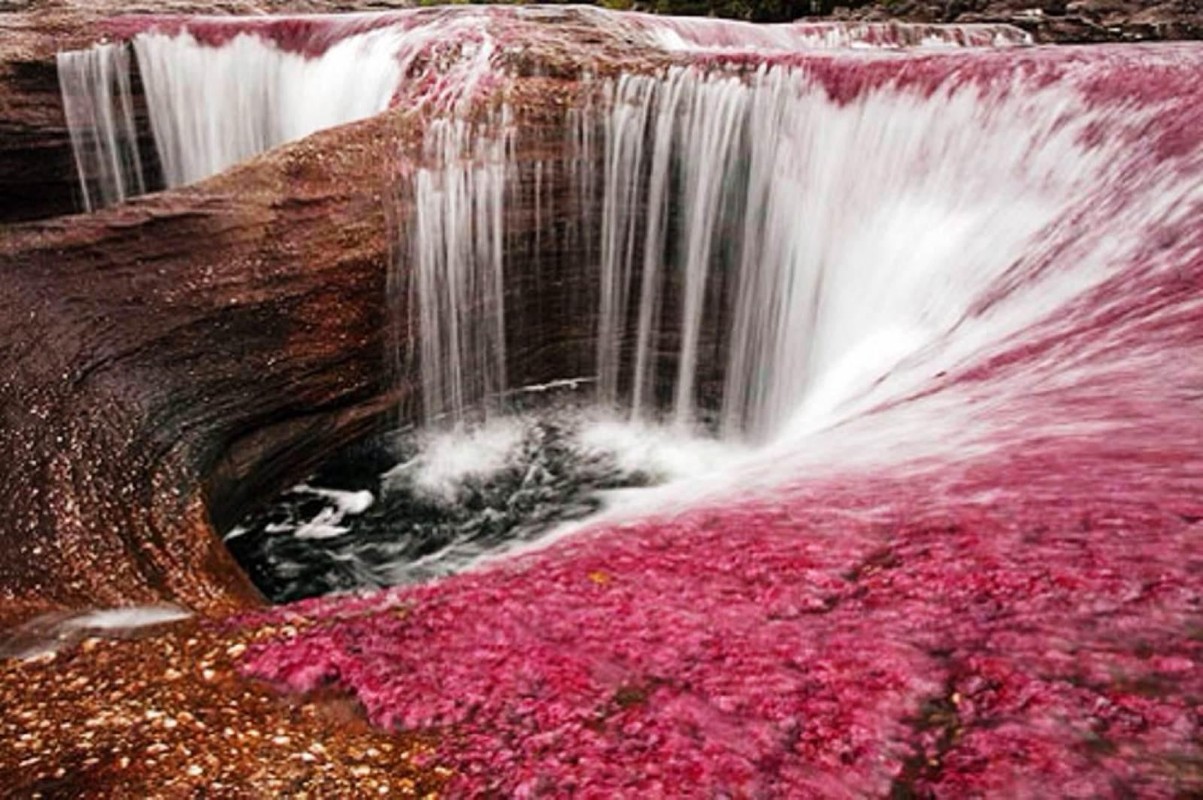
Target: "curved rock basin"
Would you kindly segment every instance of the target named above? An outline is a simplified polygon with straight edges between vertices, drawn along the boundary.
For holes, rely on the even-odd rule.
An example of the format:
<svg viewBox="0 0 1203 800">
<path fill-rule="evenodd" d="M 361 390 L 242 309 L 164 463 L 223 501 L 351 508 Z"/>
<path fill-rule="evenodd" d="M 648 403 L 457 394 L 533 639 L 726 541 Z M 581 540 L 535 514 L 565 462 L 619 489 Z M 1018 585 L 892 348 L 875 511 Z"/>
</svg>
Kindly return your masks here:
<svg viewBox="0 0 1203 800">
<path fill-rule="evenodd" d="M 604 399 L 687 425 L 701 408 L 715 409 L 754 452 L 706 476 L 630 496 L 589 525 L 543 541 L 538 550 L 428 585 L 356 598 L 327 598 L 239 617 L 237 634 L 257 641 L 228 657 L 246 673 L 289 689 L 353 695 L 373 724 L 406 738 L 425 733 L 452 795 L 561 796 L 994 796 L 1188 795 L 1201 791 L 1199 599 L 1203 374 L 1203 140 L 1199 47 L 1179 45 L 867 53 L 750 48 L 674 22 L 672 50 L 644 17 L 491 11 L 473 37 L 439 44 L 471 59 L 482 53 L 481 29 L 497 43 L 471 92 L 317 134 L 199 183 L 82 216 L 6 230 L 0 261 L 12 288 L 0 305 L 6 450 L 21 456 L 0 473 L 12 505 L 0 541 L 0 593 L 13 620 L 45 608 L 175 600 L 205 613 L 241 606 L 253 595 L 213 533 L 401 404 L 407 415 L 466 413 L 504 388 L 595 372 Z M 458 260 L 421 247 L 421 175 L 475 174 L 495 156 L 477 144 L 510 125 L 500 199 L 473 202 L 469 254 Z M 500 254 L 501 286 L 470 297 L 482 332 L 422 349 L 423 292 L 398 291 L 398 276 L 492 275 Z M 423 367 L 455 358 L 493 378 L 433 391 Z M 475 125 L 431 144 L 442 120 L 472 111 Z M 422 65 L 412 85 L 448 97 Z M 657 197 L 657 144 L 668 154 Z"/>
</svg>

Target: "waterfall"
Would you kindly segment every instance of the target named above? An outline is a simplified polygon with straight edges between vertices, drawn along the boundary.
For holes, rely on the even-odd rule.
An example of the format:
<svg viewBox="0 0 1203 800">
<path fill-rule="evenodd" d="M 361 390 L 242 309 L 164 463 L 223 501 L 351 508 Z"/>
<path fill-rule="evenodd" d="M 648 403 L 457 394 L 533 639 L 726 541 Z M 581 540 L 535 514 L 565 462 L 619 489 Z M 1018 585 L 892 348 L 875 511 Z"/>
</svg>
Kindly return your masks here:
<svg viewBox="0 0 1203 800">
<path fill-rule="evenodd" d="M 252 19 L 211 17 L 181 18 L 168 25 L 149 22 L 131 38 L 164 184 L 168 189 L 202 180 L 263 152 L 321 130 L 376 115 L 396 103 L 409 75 L 417 92 L 412 101 L 448 109 L 461 97 L 471 95 L 488 71 L 495 49 L 486 26 L 487 17 L 478 13 L 431 15 L 420 25 L 411 13 Z M 131 64 L 126 44 L 110 44 L 58 55 L 59 76 L 67 117 L 89 211 L 146 191 L 133 143 L 137 140 L 130 96 Z M 421 80 L 437 73 L 442 80 Z"/>
<path fill-rule="evenodd" d="M 882 85 L 848 99 L 833 93 L 812 68 L 783 65 L 735 73 L 678 66 L 658 75 L 627 75 L 604 81 L 566 120 L 575 207 L 556 211 L 535 206 L 537 235 L 556 218 L 578 237 L 572 252 L 584 255 L 583 273 L 597 275 L 595 366 L 600 403 L 627 407 L 632 418 L 666 417 L 681 431 L 707 418 L 728 438 L 766 441 L 790 428 L 830 426 L 862 406 L 906 391 L 908 367 L 923 363 L 958 326 L 967 326 L 982 298 L 1032 253 L 1037 235 L 1079 207 L 1083 186 L 1099 181 L 1109 162 L 1083 143 L 1097 115 L 1066 116 L 1073 92 L 1038 86 L 1022 93 L 983 89 L 950 73 L 939 95 Z M 505 388 L 505 276 L 525 269 L 502 245 L 508 233 L 501 209 L 518 173 L 507 123 L 472 126 L 457 116 L 435 123 L 427 134 L 427 158 L 439 166 L 416 173 L 414 227 L 406 233 L 419 319 L 420 361 L 426 417 L 461 420 L 472 410 L 496 405 Z M 550 173 L 552 165 L 534 164 L 533 175 Z"/>
<path fill-rule="evenodd" d="M 869 390 L 882 376 L 950 330 L 973 297 L 965 293 L 918 312 L 908 302 L 934 286 L 955 285 L 955 247 L 973 248 L 987 223 L 1002 226 L 983 273 L 995 276 L 1021 254 L 1028 237 L 1051 220 L 1068 177 L 1042 175 L 1004 143 L 1025 133 L 1024 124 L 979 109 L 966 92 L 942 104 L 913 101 L 884 90 L 842 101 L 804 68 L 784 62 L 752 71 L 738 58 L 727 63 L 714 54 L 730 49 L 783 53 L 800 49 L 998 46 L 1024 43 L 1026 34 L 998 26 L 792 25 L 767 27 L 578 9 L 570 12 L 605 31 L 654 50 L 710 52 L 706 66 L 594 80 L 585 100 L 565 115 L 570 164 L 537 164 L 535 203 L 541 205 L 544 179 L 573 182 L 572 208 L 537 208 L 534 249 L 520 255 L 542 264 L 543 227 L 561 225 L 587 272 L 596 272 L 596 369 L 599 400 L 639 418 L 668 417 L 680 431 L 716 423 L 727 437 L 770 438 L 803 408 L 816 419 Z M 208 18 L 139 22 L 130 35 L 163 179 L 169 188 L 197 181 L 287 141 L 380 112 L 402 100 L 430 112 L 423 167 L 412 171 L 413 215 L 405 221 L 398 261 L 407 300 L 413 347 L 400 353 L 421 373 L 423 419 L 458 422 L 497 404 L 506 391 L 506 275 L 506 200 L 515 189 L 511 121 L 470 122 L 466 101 L 493 89 L 507 64 L 494 25 L 550 12 L 537 9 L 445 9 L 440 11 L 248 20 Z M 59 57 L 64 100 L 88 209 L 120 201 L 147 188 L 138 162 L 128 48 L 106 45 Z M 978 173 L 941 164 L 939 146 L 955 127 L 978 129 L 1001 149 Z M 900 279 L 890 271 L 907 232 L 928 222 L 948 230 L 915 239 L 939 257 L 923 278 Z M 1047 207 L 1032 199 L 1032 184 L 1048 190 Z M 860 312 L 852 296 L 861 291 L 875 299 Z M 902 151 L 880 147 L 902 130 Z M 894 287 L 879 299 L 870 286 Z M 859 348 L 874 356 L 849 360 Z"/>
<path fill-rule="evenodd" d="M 1001 47 L 1032 44 L 1031 36 L 1018 28 L 993 24 L 962 24 L 860 23 L 798 22 L 791 24 L 761 24 L 702 17 L 650 17 L 644 23 L 667 50 L 701 52 L 795 51 L 802 49 L 926 47 L 931 48 L 979 47 Z"/>
<path fill-rule="evenodd" d="M 256 17 L 129 17 L 117 27 L 133 46 L 165 187 L 170 188 L 201 180 L 269 149 L 324 129 L 372 116 L 397 103 L 408 86 L 411 103 L 449 109 L 461 98 L 486 88 L 506 52 L 496 44 L 495 26 L 557 13 L 534 7 L 500 9 L 444 8 L 356 14 Z M 619 14 L 587 7 L 566 12 L 603 31 L 649 48 L 683 51 L 759 50 L 795 51 L 800 49 L 1005 46 L 1027 43 L 1031 38 L 1018 29 L 997 25 L 932 25 L 815 23 L 762 26 L 722 20 L 689 20 L 641 14 Z M 131 63 L 126 43 L 112 43 L 58 55 L 59 80 L 87 211 L 110 205 L 147 190 L 138 156 L 131 90 Z"/>
<path fill-rule="evenodd" d="M 187 31 L 175 36 L 147 32 L 134 38 L 134 46 L 147 95 L 151 122 L 167 187 L 179 186 L 200 180 L 274 147 L 322 129 L 372 116 L 387 108 L 400 80 L 402 63 L 396 58 L 398 34 L 389 28 L 348 37 L 314 58 L 286 51 L 254 34 L 238 34 L 218 48 L 203 44 Z"/>
<path fill-rule="evenodd" d="M 701 62 L 694 67 L 595 79 L 591 101 L 574 103 L 555 142 L 556 111 L 513 105 L 520 130 L 506 182 L 556 182 L 555 200 L 501 214 L 514 236 L 536 228 L 561 277 L 595 300 L 596 317 L 549 325 L 552 337 L 588 331 L 601 399 L 635 415 L 662 415 L 682 427 L 700 420 L 757 443 L 741 449 L 718 443 L 717 464 L 661 487 L 607 491 L 601 514 L 522 543 L 493 568 L 415 589 L 301 606 L 314 631 L 264 644 L 250 670 L 303 692 L 337 679 L 383 728 L 457 732 L 443 748 L 460 794 L 656 796 L 686 788 L 700 796 L 1041 796 L 1062 785 L 1082 795 L 1199 793 L 1199 774 L 1180 767 L 1198 753 L 1198 545 L 1203 517 L 1203 226 L 1203 50 L 1195 43 L 889 57 L 859 53 Z M 544 463 L 505 454 L 529 452 L 501 419 L 467 436 L 457 432 L 389 474 L 421 486 L 420 469 L 476 490 L 488 470 L 519 488 L 494 506 L 444 488 L 459 519 L 436 534 L 443 553 L 478 556 L 500 525 L 542 512 L 513 512 Z M 383 583 L 436 565 L 406 518 L 386 540 L 331 545 L 312 572 L 353 563 Z M 459 142 L 428 168 L 466 178 L 484 159 L 471 142 Z M 506 248 L 506 302 L 525 299 L 535 261 Z M 495 182 L 458 201 L 461 244 Z M 647 426 L 629 425 L 627 442 L 610 426 L 585 438 L 619 448 L 649 439 Z M 289 520 L 294 536 L 342 509 L 338 502 Z M 382 579 L 383 545 L 420 554 Z M 505 307 L 514 348 L 513 319 L 532 310 L 521 302 Z M 569 169 L 540 168 L 537 159 L 552 150 Z M 287 583 L 304 568 L 295 559 L 278 570 Z"/>
<path fill-rule="evenodd" d="M 598 336 L 598 355 L 599 391 L 602 401 L 613 402 L 617 401 L 617 379 L 620 362 L 620 332 L 616 326 L 625 316 L 630 285 L 631 267 L 637 223 L 641 214 L 636 202 L 644 148 L 643 132 L 651 105 L 640 101 L 649 88 L 647 82 L 632 76 L 623 76 L 607 100 L 616 119 L 632 113 L 637 117 L 628 124 L 617 122 L 605 138 L 604 175 L 606 190 L 602 212 L 601 281 Z"/>
<path fill-rule="evenodd" d="M 503 216 L 513 132 L 508 110 L 503 108 L 496 118 L 476 126 L 459 117 L 434 122 L 426 134 L 426 156 L 437 166 L 418 170 L 414 177 L 414 207 L 412 227 L 408 230 L 409 262 L 413 271 L 409 308 L 417 308 L 419 325 L 409 338 L 418 342 L 424 418 L 428 423 L 443 419 L 459 424 L 473 411 L 494 403 L 506 390 L 503 243 Z"/>
<path fill-rule="evenodd" d="M 86 50 L 58 53 L 57 66 L 63 106 L 79 180 L 84 208 L 89 211 L 115 204 L 146 190 L 138 148 L 130 81 L 129 51 L 124 43 L 98 44 Z"/>
<path fill-rule="evenodd" d="M 260 153 L 322 129 L 372 116 L 389 107 L 407 62 L 398 55 L 405 34 L 390 27 L 353 35 L 332 44 L 316 57 L 288 51 L 254 33 L 238 33 L 219 47 L 200 41 L 187 30 L 170 35 L 153 31 L 136 35 L 132 40 L 164 183 L 169 188 L 201 180 Z M 128 44 L 118 43 L 58 54 L 59 82 L 86 210 L 113 205 L 147 190 L 137 148 L 137 134 L 131 94 L 131 62 Z M 419 51 L 424 40 L 412 43 L 411 57 Z"/>
<path fill-rule="evenodd" d="M 867 391 L 902 362 L 931 346 L 963 320 L 979 295 L 1025 255 L 1034 236 L 1068 210 L 1084 180 L 1102 167 L 1080 144 L 1087 122 L 1065 120 L 1058 111 L 1070 98 L 1052 89 L 982 100 L 977 89 L 952 85 L 936 99 L 884 87 L 842 101 L 805 69 L 764 66 L 752 74 L 736 76 L 678 67 L 660 77 L 621 77 L 606 90 L 608 106 L 601 121 L 605 143 L 598 353 L 602 400 L 612 402 L 625 393 L 636 416 L 652 407 L 656 382 L 672 384 L 668 413 L 677 425 L 687 426 L 707 403 L 719 414 L 726 435 L 768 438 L 804 407 L 817 419 Z M 714 388 L 708 400 L 698 393 L 703 371 Z"/>
</svg>

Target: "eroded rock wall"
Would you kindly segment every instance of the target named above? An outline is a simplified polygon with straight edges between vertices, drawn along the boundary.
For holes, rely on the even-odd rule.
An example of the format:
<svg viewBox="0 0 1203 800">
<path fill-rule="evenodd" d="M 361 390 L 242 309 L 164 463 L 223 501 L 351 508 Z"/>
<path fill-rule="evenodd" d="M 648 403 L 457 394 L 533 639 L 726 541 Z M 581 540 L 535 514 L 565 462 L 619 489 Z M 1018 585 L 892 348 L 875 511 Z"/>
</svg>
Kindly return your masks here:
<svg viewBox="0 0 1203 800">
<path fill-rule="evenodd" d="M 256 600 L 254 593 L 215 535 L 258 499 L 296 479 L 324 456 L 397 412 L 414 414 L 412 362 L 402 363 L 400 381 L 387 363 L 390 336 L 412 334 L 405 305 L 389 307 L 388 271 L 409 269 L 407 249 L 396 243 L 397 225 L 410 212 L 403 177 L 423 165 L 420 118 L 398 111 L 323 133 L 266 154 L 211 180 L 90 214 L 8 227 L 0 244 L 0 270 L 9 289 L 0 302 L 0 409 L 0 447 L 15 456 L 0 465 L 0 489 L 11 501 L 0 526 L 0 624 L 48 608 L 175 600 L 195 608 L 214 610 Z M 579 374 L 592 357 L 591 320 L 578 307 L 593 281 L 564 218 L 579 216 L 569 178 L 564 95 L 580 89 L 573 80 L 530 78 L 508 93 L 521 123 L 513 154 L 519 201 L 505 212 L 510 247 L 540 240 L 541 255 L 506 285 L 515 348 L 509 359 L 514 384 Z M 541 198 L 559 211 L 534 212 L 536 174 Z"/>
<path fill-rule="evenodd" d="M 0 538 L 0 594 L 8 604 L 114 604 L 170 597 L 198 607 L 222 606 L 254 596 L 208 526 L 201 481 L 224 453 L 253 462 L 269 459 L 279 446 L 269 436 L 249 449 L 239 445 L 255 431 L 285 424 L 292 440 L 307 438 L 304 419 L 369 400 L 379 392 L 378 357 L 387 238 L 379 191 L 364 191 L 364 181 L 383 186 L 396 144 L 394 117 L 335 132 L 270 156 L 201 186 L 151 197 L 98 214 L 10 229 L 0 245 L 0 267 L 8 288 L 0 305 L 4 451 L 13 455 L 0 469 L 7 509 Z M 327 426 L 351 425 L 354 420 L 339 418 Z"/>
</svg>

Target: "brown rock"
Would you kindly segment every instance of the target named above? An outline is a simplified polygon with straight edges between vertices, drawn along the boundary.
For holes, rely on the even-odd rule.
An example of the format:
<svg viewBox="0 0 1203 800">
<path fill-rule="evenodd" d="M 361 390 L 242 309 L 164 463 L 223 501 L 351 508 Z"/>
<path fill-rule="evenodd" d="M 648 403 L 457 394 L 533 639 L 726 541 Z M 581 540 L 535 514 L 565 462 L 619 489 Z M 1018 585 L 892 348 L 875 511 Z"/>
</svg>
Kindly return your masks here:
<svg viewBox="0 0 1203 800">
<path fill-rule="evenodd" d="M 398 110 L 275 150 L 194 187 L 147 196 L 94 214 L 59 218 L 0 229 L 0 269 L 7 288 L 0 300 L 0 449 L 11 456 L 0 464 L 0 490 L 10 501 L 0 524 L 0 626 L 46 609 L 174 600 L 197 610 L 220 611 L 258 598 L 213 531 L 233 523 L 251 502 L 299 477 L 332 449 L 367 430 L 408 396 L 412 375 L 391 384 L 384 343 L 407 326 L 405 308 L 386 310 L 386 280 L 393 254 L 394 223 L 408 214 L 399 175 L 416 164 L 422 122 Z M 508 248 L 530 248 L 535 232 L 533 160 L 555 165 L 542 180 L 546 206 L 573 215 L 564 123 L 582 64 L 643 68 L 660 64 L 566 12 L 559 27 L 532 22 L 525 50 L 514 53 L 514 74 L 551 73 L 514 80 L 508 96 L 521 120 L 516 157 L 519 201 L 507 209 Z M 512 382 L 580 375 L 591 356 L 592 325 L 580 286 L 597 282 L 581 270 L 573 239 L 548 223 L 539 257 L 508 278 Z"/>
<path fill-rule="evenodd" d="M 267 156 L 199 187 L 151 196 L 119 208 L 9 230 L 0 246 L 0 269 L 9 288 L 0 302 L 1 395 L 5 417 L 0 439 L 11 457 L 0 468 L 0 490 L 11 500 L 0 529 L 0 598 L 11 604 L 113 605 L 168 596 L 200 608 L 224 607 L 256 597 L 209 527 L 206 498 L 242 476 L 244 465 L 283 458 L 284 450 L 361 426 L 380 406 L 382 303 L 388 237 L 378 193 L 364 192 L 360 175 L 385 175 L 404 131 L 395 115 L 336 131 Z M 336 148 L 339 159 L 316 159 L 322 146 Z"/>
<path fill-rule="evenodd" d="M 351 702 L 318 694 L 295 702 L 237 675 L 240 654 L 231 656 L 229 643 L 236 635 L 238 647 L 261 634 L 249 629 L 236 634 L 211 625 L 185 622 L 147 632 L 129 641 L 94 640 L 93 647 L 66 650 L 52 660 L 0 661 L 0 794 L 6 797 L 232 797 L 304 796 L 325 797 L 427 797 L 437 793 L 450 773 L 433 762 L 430 738 L 372 730 Z M 363 780 L 365 768 L 376 780 Z M 370 766 L 362 763 L 364 754 L 370 754 Z"/>
</svg>

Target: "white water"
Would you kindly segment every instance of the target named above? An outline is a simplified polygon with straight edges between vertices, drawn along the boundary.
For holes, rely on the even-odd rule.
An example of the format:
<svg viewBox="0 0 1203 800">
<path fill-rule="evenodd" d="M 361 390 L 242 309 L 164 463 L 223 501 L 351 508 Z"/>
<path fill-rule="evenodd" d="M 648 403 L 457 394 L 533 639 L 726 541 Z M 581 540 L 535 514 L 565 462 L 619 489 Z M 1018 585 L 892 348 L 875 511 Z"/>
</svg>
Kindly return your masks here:
<svg viewBox="0 0 1203 800">
<path fill-rule="evenodd" d="M 424 421 L 462 423 L 469 413 L 495 402 L 506 390 L 503 211 L 510 168 L 511 126 L 504 107 L 493 121 L 479 127 L 460 119 L 434 121 L 426 135 L 427 154 L 436 167 L 418 170 L 414 179 L 414 218 L 408 235 L 412 288 L 408 298 L 395 298 L 418 311 L 418 326 L 408 340 L 418 342 Z"/>
<path fill-rule="evenodd" d="M 1122 147 L 1084 146 L 1088 131 L 1117 112 L 1084 109 L 1075 89 L 950 83 L 934 95 L 886 86 L 841 103 L 803 69 L 767 66 L 751 74 L 729 75 L 676 67 L 659 76 L 624 76 L 602 85 L 596 100 L 576 109 L 568 127 L 572 152 L 567 173 L 579 198 L 574 210 L 536 209 L 539 229 L 557 224 L 583 233 L 575 248 L 598 270 L 597 397 L 605 407 L 626 407 L 633 422 L 668 418 L 679 435 L 693 436 L 702 417 L 717 414 L 723 438 L 768 444 L 818 433 L 921 388 L 936 374 L 966 363 L 1113 274 L 1107 239 L 1094 240 L 1090 257 L 1026 284 L 1013 278 L 1056 246 L 1045 241 L 1083 213 L 1123 168 Z M 421 370 L 426 419 L 466 420 L 475 409 L 496 408 L 505 391 L 504 287 L 508 270 L 502 207 L 514 177 L 511 122 L 469 128 L 462 122 L 438 123 L 427 136 L 428 158 L 443 166 L 418 172 L 409 259 L 416 276 Z M 978 313 L 996 294 L 1004 297 L 985 315 Z"/>
<path fill-rule="evenodd" d="M 446 508 L 460 507 L 477 486 L 497 484 L 504 472 L 524 474 L 519 486 L 512 489 L 511 502 L 517 501 L 528 485 L 539 486 L 548 476 L 538 474 L 552 465 L 540 463 L 546 443 L 541 437 L 542 426 L 551 420 L 567 437 L 559 443 L 565 463 L 551 468 L 574 471 L 577 480 L 594 480 L 601 474 L 620 484 L 645 481 L 652 485 L 676 485 L 726 472 L 755 458 L 755 452 L 738 444 L 690 434 L 661 425 L 621 418 L 602 406 L 540 411 L 541 417 L 530 413 L 507 414 L 447 430 L 430 429 L 423 434 L 417 455 L 382 475 L 384 492 L 405 491 Z M 463 537 L 415 561 L 400 557 L 390 566 L 374 567 L 392 574 L 386 583 L 462 571 L 541 544 L 546 533 L 536 512 L 530 524 L 535 533 L 520 527 L 499 540 L 479 539 L 478 525 L 465 526 Z M 639 502 L 650 491 L 646 488 L 623 488 L 591 491 L 612 515 Z M 596 520 L 596 515 L 560 525 L 550 533 L 550 540 Z M 408 521 L 397 519 L 398 531 L 407 529 Z M 559 498 L 550 504 L 567 504 L 567 498 Z"/>
<path fill-rule="evenodd" d="M 389 489 L 403 481 L 414 487 L 419 494 L 447 503 L 453 503 L 466 482 L 486 480 L 515 462 L 527 431 L 529 421 L 509 416 L 490 419 L 482 425 L 429 433 L 422 442 L 419 454 L 411 460 L 401 463 L 384 474 L 384 488 Z"/>
<path fill-rule="evenodd" d="M 642 491 L 632 487 L 691 478 L 729 467 L 746 453 L 735 445 L 706 438 L 686 437 L 664 427 L 621 419 L 601 409 L 555 403 L 532 412 L 506 414 L 454 427 L 399 430 L 391 441 L 380 441 L 370 463 L 386 453 L 399 461 L 377 477 L 337 467 L 289 490 L 269 508 L 250 515 L 224 537 L 236 555 L 259 578 L 262 591 L 277 600 L 424 580 L 459 571 L 540 538 L 561 521 L 587 518 L 601 507 Z M 328 479 L 341 489 L 321 488 Z"/>
<path fill-rule="evenodd" d="M 649 26 L 664 49 L 682 52 L 747 52 L 751 50 L 767 52 L 807 49 L 886 49 L 910 47 L 916 48 L 941 49 L 975 46 L 1005 47 L 1032 44 L 1031 36 L 1018 29 L 1004 25 L 938 25 L 806 23 L 767 25 L 698 18 L 671 18 L 667 21 L 649 21 Z"/>
<path fill-rule="evenodd" d="M 65 116 L 73 150 L 84 208 L 89 211 L 119 203 L 146 190 L 138 148 L 130 81 L 129 53 L 124 44 L 100 44 L 86 50 L 58 53 L 57 67 Z"/>
<path fill-rule="evenodd" d="M 721 420 L 726 435 L 769 439 L 790 424 L 817 429 L 840 421 L 877 382 L 948 335 L 1006 272 L 1031 252 L 1037 236 L 1081 201 L 1082 188 L 1096 181 L 1110 159 L 1105 149 L 1087 153 L 1078 143 L 1091 118 L 1065 116 L 1072 94 L 1050 88 L 985 102 L 972 87 L 934 99 L 884 88 L 841 105 L 802 72 L 776 67 L 743 79 L 674 68 L 664 77 L 627 77 L 613 84 L 603 125 L 606 148 L 602 241 L 623 243 L 602 252 L 599 336 L 600 396 L 611 401 L 625 384 L 636 416 L 650 405 L 648 388 L 658 375 L 673 382 L 672 418 L 686 428 L 698 412 L 699 369 L 722 370 Z M 626 376 L 616 366 L 624 339 L 636 342 Z M 657 354 L 668 351 L 674 364 L 657 364 Z"/>
<path fill-rule="evenodd" d="M 323 539 L 342 535 L 348 532 L 349 528 L 341 524 L 346 516 L 362 515 L 374 503 L 374 495 L 369 491 L 344 491 L 328 489 L 302 484 L 292 489 L 294 493 L 308 494 L 327 500 L 330 504 L 316 517 L 307 521 L 292 532 L 297 539 Z"/>
<path fill-rule="evenodd" d="M 665 426 L 628 420 L 600 407 L 555 412 L 555 418 L 570 432 L 564 446 L 578 463 L 605 463 L 622 475 L 643 474 L 655 484 L 696 477 L 727 467 L 750 452 L 737 444 L 716 441 L 709 437 L 684 435 Z M 454 503 L 467 484 L 487 482 L 503 470 L 520 465 L 533 431 L 538 427 L 538 419 L 532 414 L 499 415 L 477 423 L 447 430 L 429 429 L 421 438 L 418 453 L 410 460 L 398 464 L 382 476 L 385 491 L 402 485 L 437 502 Z"/>
<path fill-rule="evenodd" d="M 872 50 L 921 48 L 926 49 L 944 49 L 970 47 L 1000 47 L 1030 45 L 1034 41 L 1030 35 L 1018 28 L 1003 24 L 921 24 L 890 22 L 817 22 L 800 20 L 792 23 L 766 24 L 702 17 L 670 17 L 647 14 L 632 14 L 625 17 L 649 33 L 664 48 L 671 51 L 722 53 L 767 53 L 803 50 L 852 49 Z"/>
<path fill-rule="evenodd" d="M 729 468 L 749 456 L 751 451 L 737 443 L 717 441 L 711 437 L 687 433 L 660 424 L 618 417 L 601 408 L 589 413 L 589 420 L 576 432 L 575 447 L 584 457 L 601 457 L 612 460 L 623 474 L 644 473 L 658 484 L 696 478 Z"/>
<path fill-rule="evenodd" d="M 196 23 L 210 30 L 227 26 L 233 34 L 218 47 L 198 40 L 188 28 L 168 34 L 152 28 L 132 38 L 164 183 L 168 189 L 201 180 L 273 148 L 321 130 L 374 116 L 392 106 L 410 73 L 422 72 L 439 80 L 427 81 L 414 101 L 450 109 L 487 77 L 496 50 L 485 13 L 470 10 L 431 16 L 423 24 L 411 25 L 403 14 L 392 14 L 391 23 L 356 32 L 355 23 L 370 22 L 370 15 L 313 16 L 314 54 L 293 52 L 258 30 L 239 31 L 247 24 L 235 17 L 196 17 Z M 122 42 L 59 55 L 59 78 L 88 211 L 115 203 L 146 190 L 132 145 L 135 135 L 129 87 L 131 78 L 128 46 Z"/>
<path fill-rule="evenodd" d="M 396 57 L 402 35 L 390 27 L 343 39 L 316 59 L 280 50 L 276 45 L 254 34 L 239 34 L 219 48 L 201 44 L 187 31 L 175 36 L 152 33 L 136 36 L 133 42 L 149 106 L 150 118 L 167 187 L 192 183 L 281 144 L 301 138 L 322 129 L 372 116 L 386 109 L 400 82 L 402 64 Z"/>
<path fill-rule="evenodd" d="M 1054 392 L 1101 371 L 1115 356 L 1106 337 L 1076 344 L 1078 356 L 1058 352 L 1022 361 L 997 378 L 943 382 L 1031 338 L 1034 327 L 1055 330 L 1084 313 L 1079 303 L 1100 285 L 1144 263 L 1154 231 L 1189 229 L 1188 211 L 1203 199 L 1203 185 L 1184 179 L 1172 165 L 1141 166 L 1149 153 L 1130 144 L 1157 108 L 1087 102 L 1072 83 L 1010 78 L 979 83 L 952 76 L 935 92 L 886 85 L 838 103 L 803 69 L 779 67 L 736 78 L 675 69 L 660 77 L 624 77 L 606 86 L 598 103 L 579 112 L 572 126 L 580 209 L 599 209 L 599 398 L 631 409 L 628 421 L 596 429 L 599 442 L 631 455 L 657 435 L 671 442 L 684 469 L 662 475 L 689 479 L 657 489 L 621 491 L 601 518 L 571 523 L 533 547 L 599 522 L 688 508 L 702 500 L 774 489 L 783 479 L 802 480 L 889 464 L 927 465 L 974 457 L 1027 435 L 1098 436 L 1115 421 L 1065 418 L 1022 399 L 1032 392 Z M 703 370 L 721 371 L 719 403 L 725 440 L 707 454 L 692 448 L 689 422 L 702 411 L 693 390 Z M 657 406 L 650 385 L 669 382 L 671 431 L 643 422 Z M 1158 358 L 1128 349 L 1109 369 L 1128 372 Z M 1140 269 L 1174 269 L 1169 254 Z M 756 447 L 731 447 L 749 436 Z M 1094 74 L 1087 63 L 1075 79 Z"/>
</svg>

